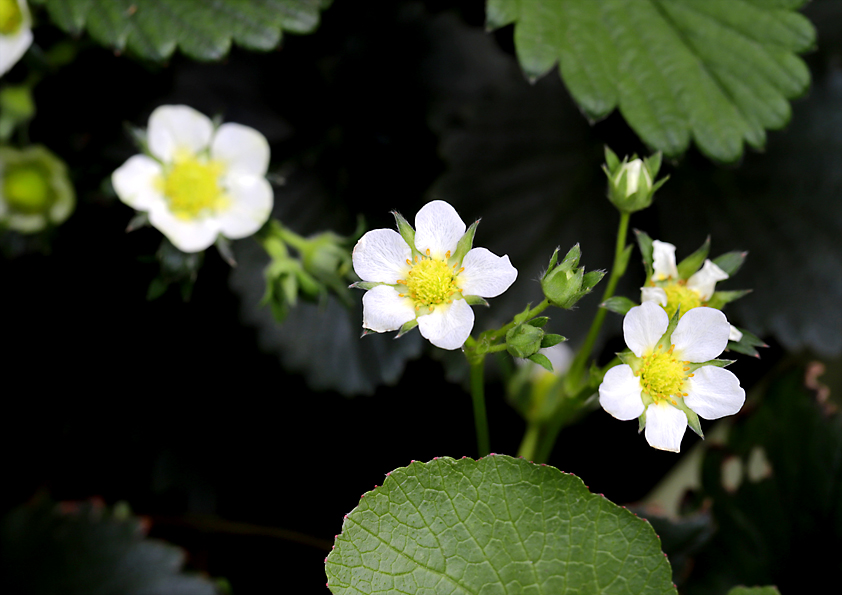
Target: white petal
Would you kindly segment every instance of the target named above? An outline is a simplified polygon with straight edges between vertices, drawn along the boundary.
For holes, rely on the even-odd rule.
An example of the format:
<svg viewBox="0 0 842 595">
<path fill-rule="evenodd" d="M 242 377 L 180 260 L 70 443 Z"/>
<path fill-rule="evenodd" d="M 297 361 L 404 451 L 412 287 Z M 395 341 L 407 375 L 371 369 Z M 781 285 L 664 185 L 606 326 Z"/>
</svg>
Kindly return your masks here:
<svg viewBox="0 0 842 595">
<path fill-rule="evenodd" d="M 474 315 L 472 309 L 464 299 L 456 299 L 451 305 L 437 305 L 432 313 L 418 317 L 419 332 L 434 345 L 443 349 L 451 350 L 460 348 L 465 342 L 469 336 L 474 323 Z"/>
<path fill-rule="evenodd" d="M 220 231 L 219 221 L 214 217 L 209 217 L 187 220 L 176 217 L 170 211 L 164 203 L 154 206 L 149 212 L 149 220 L 151 224 L 165 235 L 180 251 L 190 253 L 202 251 L 214 243 Z"/>
<path fill-rule="evenodd" d="M 728 336 L 729 341 L 739 342 L 743 338 L 743 333 L 738 329 L 732 325 L 730 327 L 729 338 Z"/>
<path fill-rule="evenodd" d="M 135 155 L 129 159 L 113 173 L 111 178 L 114 189 L 121 201 L 139 211 L 149 211 L 154 205 L 162 203 L 165 199 L 162 194 L 157 188 L 156 180 L 162 177 L 162 167 L 157 161 L 145 155 Z"/>
<path fill-rule="evenodd" d="M 413 301 L 407 298 L 401 298 L 394 288 L 386 286 L 377 286 L 365 293 L 363 297 L 363 327 L 376 332 L 384 332 L 397 330 L 404 324 L 415 318 L 415 311 Z"/>
<path fill-rule="evenodd" d="M 722 312 L 716 309 L 707 307 L 697 307 L 689 310 L 681 318 L 672 334 L 671 341 L 675 346 L 675 355 L 680 359 L 692 362 L 702 362 L 715 358 L 722 353 L 727 345 L 730 329 L 730 325 Z"/>
<path fill-rule="evenodd" d="M 268 168 L 270 157 L 270 147 L 265 137 L 255 129 L 235 123 L 224 123 L 215 132 L 211 146 L 211 158 L 225 163 L 229 170 L 233 170 L 239 173 L 247 173 L 259 176 L 265 175 Z"/>
<path fill-rule="evenodd" d="M 22 26 L 18 32 L 12 35 L 4 35 L 0 34 L 0 77 L 13 67 L 20 59 L 32 43 L 33 39 L 33 35 L 31 29 L 27 26 Z"/>
<path fill-rule="evenodd" d="M 653 403 L 648 406 L 646 412 L 646 419 L 645 436 L 649 445 L 657 449 L 675 452 L 680 452 L 680 444 L 687 426 L 687 417 L 681 410 L 668 404 L 663 403 Z"/>
<path fill-rule="evenodd" d="M 688 396 L 683 398 L 688 407 L 705 419 L 716 419 L 737 413 L 745 402 L 745 391 L 740 385 L 737 377 L 731 371 L 715 366 L 703 366 L 695 371 L 693 377 L 688 380 Z"/>
<path fill-rule="evenodd" d="M 641 287 L 641 302 L 652 302 L 657 303 L 665 308 L 668 302 L 668 298 L 664 289 L 660 287 L 647 287 Z"/>
<path fill-rule="evenodd" d="M 221 232 L 226 238 L 235 239 L 247 237 L 253 234 L 263 226 L 270 216 L 273 204 L 273 190 L 268 181 L 262 176 L 234 174 L 229 174 L 222 181 L 231 202 L 230 207 L 217 215 Z"/>
<path fill-rule="evenodd" d="M 703 301 L 709 300 L 715 291 L 715 286 L 716 282 L 728 279 L 729 275 L 718 266 L 709 260 L 705 260 L 703 267 L 689 278 L 687 283 L 687 287 L 698 292 Z"/>
<path fill-rule="evenodd" d="M 353 251 L 353 266 L 357 275 L 364 281 L 389 283 L 394 285 L 398 279 L 405 279 L 410 267 L 406 262 L 411 256 L 410 248 L 400 235 L 396 231 L 388 229 L 377 229 L 368 232 L 358 241 Z"/>
<path fill-rule="evenodd" d="M 645 351 L 654 347 L 667 329 L 669 322 L 669 317 L 663 308 L 653 302 L 644 302 L 639 306 L 631 308 L 623 320 L 623 331 L 626 344 L 636 356 L 641 357 Z"/>
<path fill-rule="evenodd" d="M 609 369 L 599 387 L 599 401 L 604 410 L 619 420 L 630 420 L 638 418 L 644 412 L 644 405 L 641 399 L 641 388 L 639 380 L 628 365 L 622 364 Z"/>
<path fill-rule="evenodd" d="M 653 240 L 653 268 L 654 272 L 652 278 L 653 281 L 661 281 L 669 278 L 678 279 L 678 274 L 675 253 L 676 247 L 671 244 L 657 240 Z"/>
<path fill-rule="evenodd" d="M 171 162 L 177 153 L 182 151 L 195 154 L 205 150 L 209 147 L 213 134 L 213 126 L 211 120 L 203 114 L 188 106 L 182 105 L 165 105 L 155 109 L 150 116 L 147 134 L 149 151 L 164 162 Z"/>
<path fill-rule="evenodd" d="M 447 202 L 437 200 L 428 203 L 418 211 L 415 218 L 416 230 L 415 240 L 416 248 L 424 255 L 429 248 L 431 257 L 443 260 L 447 251 L 455 252 L 458 241 L 466 232 L 466 225 L 453 207 Z"/>
<path fill-rule="evenodd" d="M 485 248 L 474 248 L 469 251 L 464 258 L 462 264 L 465 270 L 457 276 L 457 285 L 462 288 L 464 295 L 474 295 L 486 298 L 490 298 L 498 296 L 508 289 L 517 278 L 517 271 L 511 264 L 507 255 L 500 258 Z"/>
</svg>

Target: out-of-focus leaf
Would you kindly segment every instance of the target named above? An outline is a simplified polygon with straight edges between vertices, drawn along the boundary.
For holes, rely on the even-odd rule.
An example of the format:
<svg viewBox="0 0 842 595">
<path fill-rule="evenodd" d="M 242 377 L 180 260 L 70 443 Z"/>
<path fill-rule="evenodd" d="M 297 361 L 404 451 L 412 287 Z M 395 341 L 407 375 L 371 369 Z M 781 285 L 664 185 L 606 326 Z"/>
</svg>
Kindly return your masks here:
<svg viewBox="0 0 842 595">
<path fill-rule="evenodd" d="M 52 20 L 66 31 L 75 34 L 87 31 L 97 42 L 120 51 L 127 50 L 149 60 L 160 61 L 168 59 L 177 47 L 189 57 L 200 60 L 219 60 L 229 52 L 232 41 L 247 49 L 267 51 L 276 47 L 281 41 L 282 31 L 297 33 L 310 33 L 318 27 L 320 11 L 328 6 L 332 0 L 40 0 L 45 3 Z"/>
<path fill-rule="evenodd" d="M 731 589 L 728 593 L 728 595 L 780 595 L 779 590 L 774 586 L 752 587 L 746 587 L 741 586 Z"/>
<path fill-rule="evenodd" d="M 839 561 L 842 556 L 842 415 L 818 392 L 806 387 L 803 370 L 792 370 L 774 381 L 755 409 L 732 426 L 726 447 L 707 451 L 702 468 L 703 491 L 713 502 L 712 512 L 719 531 L 695 560 L 693 571 L 686 583 L 686 592 L 691 595 L 718 595 L 737 585 L 778 585 L 783 592 L 822 592 L 838 578 Z"/>
<path fill-rule="evenodd" d="M 648 523 L 602 497 L 590 493 L 580 479 L 557 469 L 506 456 L 491 456 L 480 460 L 441 458 L 425 463 L 415 462 L 388 475 L 383 485 L 365 494 L 356 508 L 344 518 L 343 529 L 326 561 L 328 585 L 334 594 L 387 593 L 617 593 L 675 593 L 669 564 L 661 552 L 659 540 Z"/>
<path fill-rule="evenodd" d="M 816 33 L 808 20 L 793 10 L 805 2 L 791 2 L 784 6 L 747 0 L 649 0 L 634 2 L 607 0 L 596 2 L 584 0 L 487 0 L 487 23 L 492 29 L 513 23 L 515 45 L 520 65 L 531 80 L 541 77 L 557 63 L 566 85 L 588 117 L 599 120 L 618 107 L 629 124 L 648 145 L 672 157 L 685 152 L 692 137 L 701 151 L 717 161 L 733 162 L 742 155 L 744 141 L 755 148 L 764 146 L 767 129 L 781 129 L 789 120 L 791 112 L 788 100 L 803 94 L 810 82 L 808 69 L 796 55 L 813 47 Z"/>
<path fill-rule="evenodd" d="M 218 592 L 211 582 L 201 577 L 181 573 L 185 555 L 182 550 L 164 542 L 145 538 L 139 519 L 119 511 L 89 504 L 66 506 L 45 502 L 16 508 L 4 518 L 0 535 L 0 592 L 18 595 L 148 595 L 154 594 L 214 595 Z"/>
</svg>

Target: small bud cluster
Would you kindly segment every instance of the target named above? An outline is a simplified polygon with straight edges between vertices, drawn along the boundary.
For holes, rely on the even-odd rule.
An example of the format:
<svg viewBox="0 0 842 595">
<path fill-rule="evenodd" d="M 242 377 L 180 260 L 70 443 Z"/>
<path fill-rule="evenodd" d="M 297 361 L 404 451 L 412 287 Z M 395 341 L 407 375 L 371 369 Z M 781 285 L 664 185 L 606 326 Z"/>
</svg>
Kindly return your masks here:
<svg viewBox="0 0 842 595">
<path fill-rule="evenodd" d="M 608 198 L 621 212 L 632 213 L 649 207 L 653 201 L 654 193 L 667 181 L 668 176 L 655 182 L 656 177 L 660 169 L 662 157 L 660 152 L 642 160 L 635 155 L 629 160 L 626 156 L 621 163 L 616 154 L 606 146 L 605 151 L 606 163 L 603 168 L 609 180 Z"/>
</svg>

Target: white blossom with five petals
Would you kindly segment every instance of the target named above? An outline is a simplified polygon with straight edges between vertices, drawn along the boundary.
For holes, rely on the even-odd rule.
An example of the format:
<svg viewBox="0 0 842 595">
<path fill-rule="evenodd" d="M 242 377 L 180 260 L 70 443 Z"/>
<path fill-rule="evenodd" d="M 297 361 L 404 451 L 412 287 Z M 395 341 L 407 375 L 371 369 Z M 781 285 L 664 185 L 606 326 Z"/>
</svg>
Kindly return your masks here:
<svg viewBox="0 0 842 595">
<path fill-rule="evenodd" d="M 722 312 L 713 308 L 697 307 L 682 316 L 670 335 L 666 336 L 670 321 L 664 309 L 651 302 L 645 302 L 640 306 L 630 309 L 623 321 L 624 338 L 633 355 L 622 358 L 628 363 L 612 367 L 606 374 L 599 388 L 599 402 L 608 413 L 621 420 L 640 418 L 645 425 L 645 436 L 649 444 L 657 449 L 679 452 L 680 443 L 688 423 L 698 423 L 697 415 L 707 419 L 716 419 L 739 412 L 745 400 L 745 393 L 736 376 L 713 361 L 727 346 L 730 325 Z"/>
<path fill-rule="evenodd" d="M 252 128 L 233 123 L 225 123 L 215 128 L 210 119 L 187 105 L 157 107 L 150 116 L 147 134 L 149 155 L 135 155 L 113 173 L 112 182 L 118 196 L 123 202 L 139 211 L 147 212 L 150 223 L 160 231 L 179 249 L 189 253 L 204 250 L 214 243 L 219 235 L 233 240 L 253 235 L 268 220 L 273 204 L 273 190 L 266 178 L 270 155 L 269 145 L 264 136 Z"/>
<path fill-rule="evenodd" d="M 508 256 L 498 257 L 485 248 L 473 248 L 461 255 L 458 249 L 459 241 L 466 235 L 466 225 L 452 206 L 444 201 L 437 200 L 424 205 L 416 215 L 414 233 L 407 225 L 403 235 L 391 229 L 378 229 L 367 232 L 359 241 L 353 251 L 353 268 L 368 289 L 363 298 L 363 328 L 379 333 L 397 330 L 417 324 L 422 335 L 436 346 L 450 350 L 460 348 L 468 338 L 474 323 L 474 315 L 469 302 L 498 296 L 511 286 L 517 276 L 517 270 L 511 265 Z"/>
<path fill-rule="evenodd" d="M 652 243 L 653 251 L 653 274 L 650 281 L 661 285 L 641 287 L 641 302 L 654 302 L 659 304 L 670 312 L 674 312 L 679 305 L 684 313 L 707 302 L 714 295 L 716 282 L 728 279 L 729 275 L 707 258 L 702 267 L 685 281 L 680 280 L 675 256 L 676 246 L 655 239 Z M 736 327 L 730 325 L 729 340 L 739 342 L 743 335 Z"/>
</svg>

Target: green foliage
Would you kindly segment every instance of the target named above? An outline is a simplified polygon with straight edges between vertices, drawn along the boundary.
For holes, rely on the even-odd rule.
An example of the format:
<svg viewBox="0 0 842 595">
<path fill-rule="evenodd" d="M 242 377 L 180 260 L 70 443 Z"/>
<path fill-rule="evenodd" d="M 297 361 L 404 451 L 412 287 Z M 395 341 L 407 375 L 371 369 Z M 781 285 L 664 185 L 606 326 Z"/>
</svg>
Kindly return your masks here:
<svg viewBox="0 0 842 595">
<path fill-rule="evenodd" d="M 0 592 L 33 595 L 86 595 L 97 594 L 120 595 L 140 595 L 146 593 L 177 593 L 181 595 L 215 595 L 217 591 L 211 582 L 197 576 L 189 576 L 179 572 L 185 557 L 180 549 L 160 541 L 145 538 L 139 518 L 132 517 L 124 505 L 108 509 L 100 505 L 87 504 L 62 506 L 47 502 L 16 508 L 5 517 L 0 532 L 0 548 L 3 552 L 0 564 Z"/>
<path fill-rule="evenodd" d="M 755 587 L 746 587 L 741 586 L 731 589 L 728 593 L 728 595 L 780 595 L 779 591 L 775 586 Z"/>
<path fill-rule="evenodd" d="M 649 0 L 634 2 L 611 0 L 592 2 L 585 0 L 487 0 L 487 25 L 492 29 L 515 23 L 514 41 L 521 68 L 533 80 L 545 75 L 557 62 L 568 90 L 590 119 L 601 119 L 618 107 L 626 120 L 648 145 L 673 157 L 685 152 L 692 137 L 701 151 L 717 161 L 735 162 L 743 153 L 743 141 L 756 148 L 765 145 L 766 129 L 781 129 L 791 116 L 788 100 L 803 94 L 811 81 L 806 65 L 794 54 L 810 50 L 815 42 L 815 30 L 806 18 L 792 11 L 805 1 L 774 5 L 747 0 Z"/>
<path fill-rule="evenodd" d="M 97 42 L 120 51 L 129 51 L 143 58 L 155 61 L 163 61 L 169 58 L 177 47 L 189 57 L 199 60 L 219 60 L 229 52 L 232 40 L 247 49 L 268 51 L 278 46 L 283 32 L 309 33 L 317 28 L 320 10 L 330 5 L 330 0 L 179 0 L 175 1 L 143 0 L 40 0 L 45 4 L 53 21 L 66 31 L 77 35 L 86 30 Z"/>
<path fill-rule="evenodd" d="M 760 585 L 777 584 L 783 592 L 822 592 L 837 575 L 842 547 L 842 476 L 842 416 L 816 387 L 815 380 L 805 379 L 804 370 L 795 369 L 776 379 L 751 415 L 732 427 L 725 448 L 708 450 L 703 463 L 702 476 L 704 495 L 713 499 L 712 511 L 718 530 L 712 541 L 696 559 L 693 572 L 688 579 L 686 592 L 690 595 L 718 595 L 737 585 Z M 727 465 L 733 472 L 728 479 L 722 469 Z M 792 570 L 807 567 L 811 569 L 809 573 Z"/>
<path fill-rule="evenodd" d="M 345 519 L 342 531 L 326 561 L 328 584 L 334 594 L 398 592 L 403 593 L 557 593 L 674 593 L 669 564 L 661 552 L 660 543 L 650 525 L 627 510 L 589 492 L 579 478 L 556 469 L 505 456 L 491 456 L 479 460 L 442 458 L 425 463 L 415 462 L 388 475 L 383 485 L 364 495 L 359 504 Z"/>
</svg>

